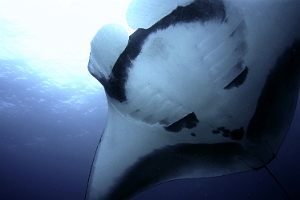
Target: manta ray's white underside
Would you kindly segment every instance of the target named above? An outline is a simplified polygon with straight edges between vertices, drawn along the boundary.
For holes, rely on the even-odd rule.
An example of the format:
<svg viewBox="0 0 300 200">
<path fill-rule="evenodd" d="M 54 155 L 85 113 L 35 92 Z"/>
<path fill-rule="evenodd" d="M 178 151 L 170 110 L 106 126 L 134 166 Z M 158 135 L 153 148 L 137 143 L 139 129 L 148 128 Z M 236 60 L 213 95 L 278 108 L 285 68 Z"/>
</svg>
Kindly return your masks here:
<svg viewBox="0 0 300 200">
<path fill-rule="evenodd" d="M 128 9 L 127 15 L 128 24 L 134 28 L 140 28 L 129 37 L 120 25 L 107 25 L 100 29 L 91 43 L 91 53 L 89 67 L 90 73 L 103 84 L 107 94 L 109 112 L 107 124 L 97 150 L 91 172 L 87 194 L 87 199 L 126 199 L 152 186 L 166 181 L 183 178 L 211 177 L 260 168 L 271 161 L 275 156 L 289 128 L 297 101 L 300 77 L 300 29 L 299 16 L 300 2 L 296 0 L 285 1 L 221 0 L 210 1 L 198 0 L 180 0 L 176 1 L 154 0 L 133 0 Z"/>
</svg>

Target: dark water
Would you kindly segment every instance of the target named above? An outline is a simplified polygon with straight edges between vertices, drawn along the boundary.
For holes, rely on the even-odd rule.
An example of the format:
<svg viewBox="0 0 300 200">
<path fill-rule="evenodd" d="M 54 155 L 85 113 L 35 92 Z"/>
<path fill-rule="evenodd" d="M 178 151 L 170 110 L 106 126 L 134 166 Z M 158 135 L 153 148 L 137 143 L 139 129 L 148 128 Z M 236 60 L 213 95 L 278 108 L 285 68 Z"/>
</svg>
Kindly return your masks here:
<svg viewBox="0 0 300 200">
<path fill-rule="evenodd" d="M 104 92 L 100 87 L 96 90 L 88 89 L 82 86 L 60 88 L 56 86 L 48 86 L 43 78 L 27 72 L 29 68 L 24 61 L 2 60 L 0 64 L 0 92 L 1 96 L 0 103 L 0 199 L 83 199 L 90 168 L 95 150 L 104 127 L 107 115 L 107 110 Z M 138 195 L 133 199 L 218 199 L 222 198 L 231 199 L 252 199 L 256 198 L 260 199 L 279 198 L 284 199 L 285 195 L 265 169 L 242 173 L 213 178 L 182 180 L 174 181 L 155 187 Z M 268 165 L 271 170 L 294 199 L 300 198 L 300 156 L 299 146 L 300 138 L 299 130 L 300 110 L 299 104 L 298 106 L 293 123 L 276 159 Z"/>
</svg>

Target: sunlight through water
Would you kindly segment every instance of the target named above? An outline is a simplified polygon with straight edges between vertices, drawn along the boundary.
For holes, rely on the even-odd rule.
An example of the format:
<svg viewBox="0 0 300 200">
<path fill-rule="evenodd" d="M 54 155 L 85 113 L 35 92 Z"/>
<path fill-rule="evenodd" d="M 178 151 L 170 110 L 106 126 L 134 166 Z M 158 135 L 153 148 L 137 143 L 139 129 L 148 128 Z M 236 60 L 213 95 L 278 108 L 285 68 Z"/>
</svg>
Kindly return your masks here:
<svg viewBox="0 0 300 200">
<path fill-rule="evenodd" d="M 0 25 L 1 29 L 0 36 L 0 60 L 21 60 L 27 66 L 13 66 L 24 72 L 35 74 L 45 80 L 47 85 L 60 87 L 85 87 L 94 90 L 102 86 L 89 75 L 87 68 L 90 50 L 90 42 L 95 34 L 102 25 L 109 23 L 115 23 L 120 24 L 126 28 L 130 34 L 134 31 L 128 27 L 126 20 L 126 10 L 130 0 L 116 1 L 118 0 L 101 0 L 97 1 L 91 0 L 82 1 L 78 0 L 73 1 L 69 0 L 45 0 L 41 1 L 29 0 L 18 1 L 12 0 L 0 0 Z M 2 72 L 1 76 L 4 76 Z"/>
</svg>

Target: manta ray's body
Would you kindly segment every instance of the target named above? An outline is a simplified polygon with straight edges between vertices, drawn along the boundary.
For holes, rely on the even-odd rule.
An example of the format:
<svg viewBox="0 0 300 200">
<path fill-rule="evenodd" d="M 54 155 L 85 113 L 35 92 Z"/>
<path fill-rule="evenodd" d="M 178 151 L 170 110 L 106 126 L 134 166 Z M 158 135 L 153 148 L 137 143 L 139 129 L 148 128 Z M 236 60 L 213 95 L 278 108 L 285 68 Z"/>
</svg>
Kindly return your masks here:
<svg viewBox="0 0 300 200">
<path fill-rule="evenodd" d="M 266 165 L 275 157 L 291 123 L 298 98 L 300 79 L 300 25 L 297 10 L 300 6 L 296 0 L 284 2 L 279 0 L 273 1 L 193 0 L 168 1 L 164 0 L 137 0 L 132 2 L 128 9 L 127 18 L 129 25 L 139 29 L 129 37 L 119 25 L 108 25 L 100 29 L 91 43 L 91 51 L 89 70 L 93 76 L 99 80 L 104 87 L 107 95 L 109 111 L 107 124 L 96 153 L 89 182 L 87 199 L 126 199 L 154 185 L 167 181 L 182 178 L 211 177 L 260 168 Z"/>
</svg>

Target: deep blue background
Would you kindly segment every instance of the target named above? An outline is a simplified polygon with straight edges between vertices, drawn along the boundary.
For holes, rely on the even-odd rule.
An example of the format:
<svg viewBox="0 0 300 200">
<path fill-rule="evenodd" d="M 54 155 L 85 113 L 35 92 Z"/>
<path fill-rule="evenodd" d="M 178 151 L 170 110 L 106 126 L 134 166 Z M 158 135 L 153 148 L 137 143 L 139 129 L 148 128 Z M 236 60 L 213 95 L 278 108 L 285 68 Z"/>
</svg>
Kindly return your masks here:
<svg viewBox="0 0 300 200">
<path fill-rule="evenodd" d="M 21 2 L 18 9 L 9 9 L 2 15 L 4 5 L 0 5 L 0 200 L 28 199 L 33 200 L 70 200 L 84 199 L 90 169 L 96 148 L 105 125 L 107 114 L 107 106 L 104 90 L 87 71 L 89 43 L 93 36 L 100 26 L 103 17 L 112 18 L 108 14 L 100 11 L 101 2 L 96 6 L 92 3 L 87 4 L 74 1 L 75 10 L 64 7 L 52 7 L 49 3 L 39 7 L 34 3 L 23 9 L 29 1 L 24 2 L 20 0 L 18 4 L 9 0 L 13 8 Z M 265 168 L 257 171 L 252 171 L 218 177 L 201 179 L 190 179 L 173 181 L 159 185 L 141 193 L 132 199 L 138 200 L 145 199 L 275 199 L 286 199 L 286 196 Z M 298 105 L 292 125 L 288 134 L 281 147 L 277 156 L 268 166 L 294 200 L 300 198 L 300 105 Z M 25 27 L 26 17 L 34 21 Z M 45 1 L 30 1 L 36 3 Z M 99 18 L 98 13 L 103 13 Z"/>
<path fill-rule="evenodd" d="M 27 71 L 28 67 L 26 63 L 21 60 L 0 60 L 0 159 L 0 199 L 83 199 L 84 197 L 90 169 L 95 150 L 104 127 L 107 115 L 107 108 L 104 91 L 100 86 L 97 91 L 81 86 L 61 88 L 45 86 L 45 79 Z M 228 175 L 221 177 L 172 181 L 152 188 L 140 194 L 132 199 L 244 199 L 285 199 L 286 197 L 280 188 L 264 168 L 260 170 Z M 268 166 L 292 197 L 296 199 L 300 199 L 300 151 L 299 147 L 300 139 L 300 110 L 298 106 L 292 126 L 276 158 Z"/>
</svg>

